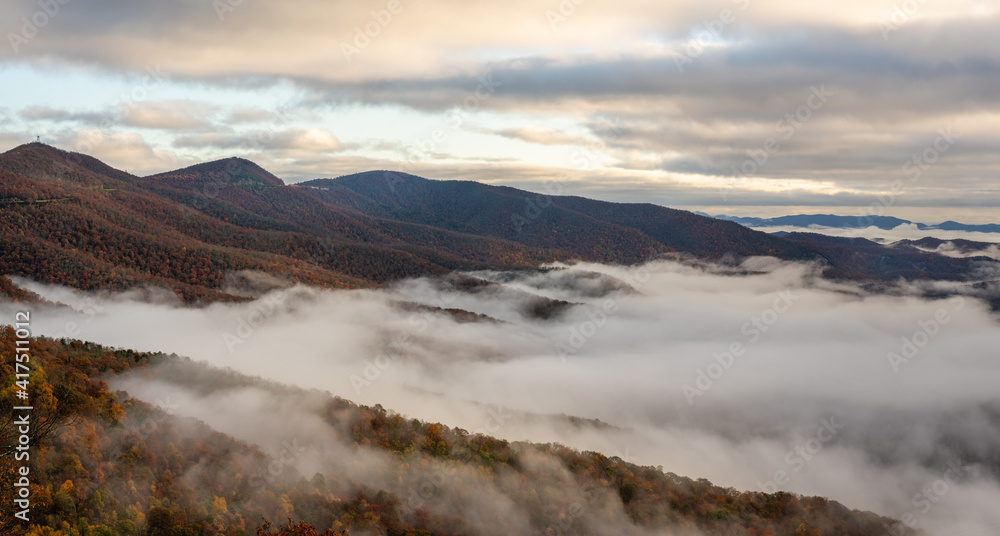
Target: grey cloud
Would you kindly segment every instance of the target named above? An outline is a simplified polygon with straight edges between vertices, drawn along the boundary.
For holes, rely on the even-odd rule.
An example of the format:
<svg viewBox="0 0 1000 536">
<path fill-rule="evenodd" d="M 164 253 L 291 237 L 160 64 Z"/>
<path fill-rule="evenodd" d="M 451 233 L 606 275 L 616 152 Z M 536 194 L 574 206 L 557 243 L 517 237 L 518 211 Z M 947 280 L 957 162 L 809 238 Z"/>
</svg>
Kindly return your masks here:
<svg viewBox="0 0 1000 536">
<path fill-rule="evenodd" d="M 148 102 L 123 102 L 120 122 L 124 125 L 161 130 L 200 130 L 207 129 L 213 126 L 210 119 L 217 111 L 215 106 L 189 101 L 152 101 Z"/>
<path fill-rule="evenodd" d="M 317 129 L 290 128 L 281 130 L 263 129 L 239 133 L 211 133 L 179 136 L 174 139 L 174 147 L 191 148 L 209 147 L 230 150 L 236 149 L 255 150 L 314 150 L 323 152 L 332 151 L 340 151 L 342 147 L 339 141 L 328 131 Z"/>
<path fill-rule="evenodd" d="M 905 194 L 907 204 L 943 198 L 958 204 L 997 202 L 998 134 L 984 122 L 1000 113 L 1000 36 L 996 31 L 998 13 L 914 17 L 885 39 L 878 28 L 879 18 L 846 22 L 852 12 L 868 12 L 865 2 L 849 2 L 809 16 L 777 3 L 753 2 L 725 32 L 725 46 L 704 48 L 679 70 L 676 59 L 685 51 L 683 39 L 698 34 L 704 23 L 734 3 L 708 4 L 630 2 L 616 8 L 625 21 L 616 31 L 622 36 L 647 35 L 648 47 L 617 53 L 575 47 L 561 38 L 608 15 L 594 4 L 580 9 L 561 33 L 474 34 L 480 20 L 536 22 L 546 31 L 544 7 L 520 2 L 501 12 L 487 5 L 434 3 L 409 12 L 349 66 L 329 51 L 368 17 L 369 6 L 303 1 L 274 6 L 246 1 L 220 21 L 210 2 L 191 0 L 170 4 L 145 0 L 127 4 L 102 0 L 82 8 L 71 2 L 18 54 L 0 46 L 0 54 L 11 62 L 35 62 L 44 56 L 71 63 L 129 72 L 162 62 L 173 80 L 249 91 L 273 88 L 280 82 L 292 83 L 310 93 L 309 99 L 288 103 L 288 111 L 299 115 L 314 107 L 355 104 L 400 105 L 434 113 L 458 109 L 578 119 L 584 126 L 601 117 L 621 118 L 621 134 L 598 144 L 623 173 L 656 171 L 727 178 L 775 133 L 775 124 L 804 104 L 814 86 L 825 86 L 837 95 L 753 174 L 754 179 L 825 181 L 853 191 L 835 194 L 863 204 L 868 193 L 878 195 L 902 175 L 903 164 L 934 141 L 935 130 L 956 123 L 964 137 Z M 220 127 L 217 132 L 176 138 L 177 149 L 296 150 L 303 163 L 276 162 L 301 177 L 307 172 L 326 175 L 345 167 L 333 162 L 329 171 L 318 168 L 320 160 L 301 153 L 308 147 L 335 150 L 339 141 L 287 139 L 266 143 L 253 138 L 262 128 L 244 134 Z M 510 50 L 503 59 L 479 59 L 443 36 L 427 37 L 427 29 L 439 23 L 433 12 L 446 7 L 452 15 L 492 14 L 448 33 L 473 44 L 472 50 Z M 135 127 L 179 130 L 208 128 L 200 111 L 180 118 L 149 110 L 124 120 Z M 809 193 L 760 193 L 748 188 L 743 199 L 785 204 L 788 196 L 801 195 L 799 203 L 844 203 L 837 198 Z M 235 110 L 221 120 L 230 125 L 282 125 L 265 110 L 250 107 Z M 33 3 L 9 3 L 0 8 L 4 20 L 16 21 L 37 9 Z M 53 110 L 50 119 L 90 123 L 99 116 Z M 493 169 L 475 170 L 471 162 L 450 173 L 495 176 Z M 502 136 L 525 137 L 527 124 L 497 132 Z M 686 200 L 707 199 L 700 189 L 675 192 Z M 611 181 L 604 189 L 609 196 L 634 187 Z M 558 138 L 531 136 L 532 140 L 555 144 Z M 943 6 L 922 6 L 922 15 Z M 540 168 L 525 173 L 536 176 L 548 171 Z M 646 197 L 659 187 L 646 184 Z M 394 167 L 388 161 L 374 167 Z"/>
<path fill-rule="evenodd" d="M 42 120 L 60 122 L 76 122 L 85 124 L 91 126 L 97 126 L 110 123 L 115 120 L 115 115 L 109 112 L 78 112 L 53 108 L 45 106 L 30 106 L 20 111 L 20 116 L 24 119 L 34 121 Z"/>
<path fill-rule="evenodd" d="M 541 127 L 521 127 L 498 131 L 496 134 L 510 138 L 543 145 L 576 145 L 587 143 L 587 140 L 580 136 L 549 128 Z"/>
<path fill-rule="evenodd" d="M 355 85 L 302 81 L 334 101 L 395 102 L 430 111 L 468 108 L 467 99 L 474 101 L 474 108 L 488 108 L 502 113 L 522 110 L 562 115 L 572 102 L 584 114 L 620 117 L 622 134 L 605 142 L 622 167 L 730 177 L 748 158 L 748 151 L 759 152 L 769 138 L 779 139 L 780 147 L 753 176 L 763 178 L 828 180 L 842 185 L 879 192 L 903 175 L 903 165 L 934 142 L 938 130 L 954 126 L 963 137 L 942 160 L 949 164 L 935 166 L 910 193 L 929 197 L 945 195 L 947 189 L 985 190 L 987 197 L 996 199 L 997 159 L 994 148 L 1000 141 L 996 133 L 976 123 L 984 113 L 999 114 L 1000 62 L 995 47 L 982 46 L 997 39 L 990 20 L 961 20 L 936 25 L 912 22 L 886 43 L 878 33 L 816 27 L 777 31 L 770 35 L 758 35 L 736 47 L 705 51 L 680 73 L 672 55 L 590 60 L 583 58 L 559 61 L 543 58 L 485 64 L 478 74 L 444 78 L 392 79 Z M 813 98 L 814 89 L 834 94 L 821 110 L 809 111 L 809 121 L 786 140 L 781 129 L 796 123 L 794 114 Z M 661 157 L 658 164 L 635 158 L 634 150 L 647 153 L 680 152 L 681 156 Z M 476 90 L 488 84 L 497 87 L 486 99 L 475 98 Z M 520 129 L 499 133 L 508 136 Z"/>
<path fill-rule="evenodd" d="M 232 124 L 257 123 L 273 121 L 279 118 L 278 114 L 259 107 L 239 107 L 232 110 L 227 117 L 226 122 Z"/>
<path fill-rule="evenodd" d="M 352 97 L 371 102 L 387 100 L 435 110 L 460 105 L 486 78 L 500 84 L 492 98 L 482 105 L 501 105 L 506 101 L 561 101 L 578 97 L 611 101 L 625 97 L 651 97 L 682 100 L 685 113 L 710 114 L 732 120 L 766 120 L 795 106 L 811 86 L 826 83 L 870 106 L 843 110 L 866 116 L 916 112 L 913 104 L 922 103 L 921 113 L 966 110 L 976 106 L 995 105 L 1000 97 L 990 89 L 1000 78 L 1000 61 L 995 48 L 984 46 L 984 41 L 995 41 L 990 20 L 915 28 L 910 42 L 889 46 L 876 34 L 819 27 L 789 29 L 769 35 L 757 35 L 742 45 L 718 49 L 707 49 L 679 71 L 674 54 L 669 52 L 647 57 L 625 56 L 609 59 L 579 57 L 560 61 L 540 57 L 483 64 L 475 74 L 442 78 L 383 80 L 355 85 L 339 84 L 330 87 L 336 97 L 352 91 Z M 951 46 L 948 55 L 916 45 L 921 37 L 935 46 L 942 42 L 958 42 L 965 46 Z M 323 89 L 323 81 L 314 80 L 315 87 Z"/>
<path fill-rule="evenodd" d="M 32 135 L 31 133 L 25 130 L 18 131 L 10 130 L 0 131 L 0 146 L 12 148 L 16 146 L 34 141 L 34 136 L 39 134 Z"/>
</svg>

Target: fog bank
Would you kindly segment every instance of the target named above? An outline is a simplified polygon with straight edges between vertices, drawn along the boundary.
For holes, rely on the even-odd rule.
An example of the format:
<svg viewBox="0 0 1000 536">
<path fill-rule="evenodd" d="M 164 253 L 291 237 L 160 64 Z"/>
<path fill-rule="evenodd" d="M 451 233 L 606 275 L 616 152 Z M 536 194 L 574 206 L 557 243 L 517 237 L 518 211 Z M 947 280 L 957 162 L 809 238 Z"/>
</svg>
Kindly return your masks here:
<svg viewBox="0 0 1000 536">
<path fill-rule="evenodd" d="M 187 308 L 168 301 L 139 301 L 138 294 L 98 295 L 18 281 L 26 288 L 76 309 L 36 306 L 32 325 L 39 334 L 71 337 L 140 350 L 172 352 L 278 382 L 323 390 L 366 405 L 378 404 L 407 415 L 508 439 L 564 443 L 735 488 L 821 495 L 946 535 L 1000 529 L 1000 357 L 1000 322 L 987 306 L 968 295 L 930 301 L 917 296 L 927 289 L 914 286 L 914 295 L 872 295 L 855 286 L 821 280 L 816 266 L 755 257 L 733 267 L 663 261 L 632 268 L 591 264 L 556 266 L 542 272 L 470 274 L 498 284 L 473 294 L 436 280 L 407 280 L 388 290 L 326 291 L 296 287 L 270 293 L 254 303 Z M 234 436 L 260 409 L 256 401 L 199 403 L 181 388 L 134 381 L 128 391 L 150 401 L 174 392 L 180 414 L 198 417 Z M 577 304 L 548 319 L 539 319 L 529 311 L 536 296 Z M 413 303 L 485 314 L 497 321 L 476 321 L 406 304 Z M 599 420 L 611 426 L 571 424 L 560 414 Z M 241 437 L 265 445 L 267 438 Z"/>
</svg>

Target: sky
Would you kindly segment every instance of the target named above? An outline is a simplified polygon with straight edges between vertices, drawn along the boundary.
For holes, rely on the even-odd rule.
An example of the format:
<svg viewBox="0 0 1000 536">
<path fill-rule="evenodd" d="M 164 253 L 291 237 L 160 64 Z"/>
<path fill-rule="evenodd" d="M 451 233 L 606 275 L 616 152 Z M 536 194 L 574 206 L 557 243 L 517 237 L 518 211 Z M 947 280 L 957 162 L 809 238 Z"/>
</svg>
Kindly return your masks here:
<svg viewBox="0 0 1000 536">
<path fill-rule="evenodd" d="M 538 190 L 557 180 L 568 193 L 615 201 L 644 202 L 730 214 L 772 216 L 805 211 L 901 214 L 930 224 L 949 219 L 981 222 L 1000 204 L 1000 130 L 994 128 L 1000 118 L 1000 2 L 993 0 L 852 0 L 801 2 L 763 0 L 677 1 L 645 0 L 514 0 L 506 2 L 435 0 L 326 1 L 196 0 L 54 0 L 0 4 L 0 92 L 0 151 L 35 139 L 93 156 L 140 176 L 231 156 L 249 157 L 289 183 L 374 169 L 397 169 L 436 179 L 467 179 Z"/>
</svg>

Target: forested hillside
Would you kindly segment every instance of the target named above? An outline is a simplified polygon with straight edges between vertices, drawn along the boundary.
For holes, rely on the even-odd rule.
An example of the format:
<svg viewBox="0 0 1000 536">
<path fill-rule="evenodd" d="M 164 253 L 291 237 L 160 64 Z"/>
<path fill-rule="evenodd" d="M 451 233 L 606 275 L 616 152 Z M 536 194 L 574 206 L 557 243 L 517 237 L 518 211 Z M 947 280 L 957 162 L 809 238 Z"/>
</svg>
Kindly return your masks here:
<svg viewBox="0 0 1000 536">
<path fill-rule="evenodd" d="M 303 523 L 286 533 L 309 534 L 308 527 L 356 534 L 411 535 L 514 533 L 573 534 L 631 534 L 647 529 L 726 535 L 829 535 L 844 536 L 880 534 L 890 520 L 851 510 L 826 499 L 725 489 L 650 467 L 641 467 L 593 452 L 579 452 L 554 444 L 513 443 L 407 417 L 381 408 L 360 406 L 325 393 L 301 390 L 210 368 L 177 357 L 105 348 L 87 342 L 32 339 L 30 394 L 34 406 L 30 527 L 23 532 L 10 516 L 0 516 L 0 533 L 54 536 L 235 536 L 278 533 L 267 524 Z M 295 469 L 298 447 L 291 441 L 288 451 L 271 456 L 193 420 L 176 416 L 108 388 L 106 381 L 124 374 L 182 384 L 192 389 L 215 393 L 252 389 L 272 392 L 313 413 L 346 450 L 330 453 L 310 475 Z M 364 484 L 341 468 L 362 462 L 377 465 L 386 488 Z M 3 391 L 0 404 L 3 444 L 11 444 L 14 386 Z M 0 456 L 3 494 L 9 498 L 15 465 L 9 451 Z M 14 352 L 13 328 L 0 329 L 0 352 L 8 356 Z M 5 385 L 13 385 L 14 366 L 5 361 L 1 369 Z M 506 512 L 494 502 L 505 500 L 518 507 Z"/>
<path fill-rule="evenodd" d="M 34 143 L 0 154 L 0 273 L 87 290 L 119 290 L 148 286 L 166 288 L 188 303 L 243 300 L 255 291 L 241 286 L 231 275 L 247 271 L 264 272 L 286 282 L 333 288 L 376 286 L 407 277 L 444 274 L 457 270 L 531 268 L 546 262 L 580 260 L 631 265 L 671 253 L 712 260 L 768 255 L 784 259 L 820 262 L 829 276 L 856 280 L 935 279 L 966 279 L 980 260 L 948 257 L 917 250 L 888 248 L 875 244 L 844 244 L 805 234 L 782 238 L 751 230 L 737 224 L 648 204 L 617 204 L 572 197 L 544 195 L 467 181 L 434 181 L 400 173 L 372 172 L 290 186 L 250 161 L 232 158 L 141 179 L 110 167 L 91 157 Z"/>
<path fill-rule="evenodd" d="M 543 194 L 467 181 L 438 181 L 390 171 L 372 171 L 331 179 L 319 179 L 299 184 L 330 203 L 380 217 L 397 219 L 513 241 L 532 246 L 565 249 L 586 259 L 601 262 L 634 263 L 668 251 L 710 260 L 766 255 L 788 260 L 819 262 L 827 267 L 825 276 L 855 280 L 940 279 L 965 279 L 975 261 L 937 256 L 931 258 L 916 250 L 900 250 L 871 243 L 857 245 L 827 242 L 822 236 L 780 237 L 753 230 L 738 224 L 652 204 L 606 202 L 579 197 Z"/>
<path fill-rule="evenodd" d="M 211 216 L 249 228 L 275 230 L 290 230 L 317 235 L 333 241 L 375 244 L 409 251 L 422 258 L 429 249 L 433 261 L 448 266 L 460 267 L 476 263 L 503 266 L 529 265 L 556 258 L 569 258 L 569 254 L 557 251 L 548 251 L 494 238 L 484 238 L 440 228 L 391 219 L 374 218 L 319 199 L 308 189 L 294 185 L 287 186 L 279 179 L 249 161 L 238 159 L 228 159 L 223 161 L 212 162 L 141 179 L 139 183 L 151 191 L 202 211 Z"/>
<path fill-rule="evenodd" d="M 484 266 L 445 253 L 430 251 L 425 258 L 405 250 L 354 240 L 370 238 L 335 233 L 332 224 L 322 233 L 286 222 L 215 214 L 195 199 L 189 206 L 149 191 L 137 179 L 83 155 L 65 153 L 40 144 L 31 144 L 0 155 L 0 267 L 0 273 L 23 276 L 42 282 L 57 283 L 85 290 L 98 289 L 121 290 L 147 284 L 170 289 L 189 302 L 242 299 L 228 288 L 228 274 L 252 269 L 293 281 L 324 287 L 355 287 L 375 285 L 404 277 L 447 273 L 451 268 Z M 534 264 L 549 257 L 529 257 Z"/>
</svg>

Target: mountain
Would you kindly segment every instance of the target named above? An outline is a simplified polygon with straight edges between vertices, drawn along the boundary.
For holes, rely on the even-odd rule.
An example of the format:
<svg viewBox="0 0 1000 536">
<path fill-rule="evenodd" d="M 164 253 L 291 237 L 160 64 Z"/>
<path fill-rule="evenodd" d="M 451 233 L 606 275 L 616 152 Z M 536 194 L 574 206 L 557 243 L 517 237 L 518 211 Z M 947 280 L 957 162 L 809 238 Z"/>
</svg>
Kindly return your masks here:
<svg viewBox="0 0 1000 536">
<path fill-rule="evenodd" d="M 931 225 L 888 216 L 844 216 L 825 214 L 817 214 L 805 215 L 801 214 L 771 218 L 741 217 L 724 215 L 714 216 L 717 218 L 735 222 L 751 227 L 762 227 L 785 226 L 803 227 L 818 226 L 834 228 L 863 228 L 874 227 L 884 230 L 890 230 L 902 225 L 914 225 L 920 230 L 942 230 L 990 233 L 1000 233 L 1000 224 L 964 224 L 952 221 L 948 221 L 935 225 Z"/>
<path fill-rule="evenodd" d="M 39 144 L 30 144 L 0 155 L 0 252 L 0 271 L 6 274 L 26 276 L 42 282 L 62 284 L 86 290 L 95 289 L 121 290 L 147 284 L 167 288 L 188 300 L 235 300 L 241 297 L 223 291 L 228 273 L 244 270 L 264 271 L 322 286 L 359 286 L 363 281 L 301 261 L 269 252 L 263 244 L 268 237 L 209 217 L 147 192 L 136 183 L 136 178 L 106 166 L 90 157 L 61 151 Z"/>
<path fill-rule="evenodd" d="M 949 274 L 956 268 L 955 258 L 936 254 L 928 255 L 926 250 L 906 243 L 895 244 L 891 247 L 864 238 L 850 237 L 837 237 L 813 233 L 794 232 L 785 234 L 783 238 L 791 242 L 821 246 L 830 257 L 835 266 L 851 266 L 858 273 L 872 273 L 891 274 L 895 277 L 911 280 L 923 279 L 926 274 Z M 976 262 L 994 262 L 989 257 L 967 257 L 960 264 L 971 272 Z M 961 279 L 959 273 L 954 273 L 956 279 Z"/>
<path fill-rule="evenodd" d="M 717 259 L 727 255 L 772 255 L 789 259 L 812 260 L 818 253 L 810 248 L 804 248 L 736 224 L 650 204 L 620 204 L 569 196 L 547 196 L 508 187 L 486 185 L 470 181 L 435 181 L 397 172 L 373 171 L 332 179 L 321 179 L 299 183 L 331 203 L 372 215 L 434 226 L 477 235 L 504 239 L 535 247 L 565 249 L 591 261 L 637 263 L 660 253 L 681 252 L 708 259 Z"/>
<path fill-rule="evenodd" d="M 152 192 L 194 208 L 216 218 L 254 229 L 290 231 L 315 235 L 336 243 L 377 244 L 400 256 L 409 254 L 449 269 L 468 268 L 476 266 L 527 266 L 550 260 L 571 257 L 567 252 L 545 251 L 499 240 L 490 240 L 432 226 L 369 216 L 353 210 L 346 210 L 322 199 L 309 190 L 295 185 L 288 186 L 251 162 L 239 159 L 228 159 L 143 178 L 139 183 Z M 346 270 L 351 266 L 339 266 Z"/>
<path fill-rule="evenodd" d="M 603 262 L 636 262 L 658 253 L 681 253 L 708 260 L 761 255 L 799 261 L 818 261 L 828 266 L 826 275 L 834 278 L 893 281 L 901 277 L 909 279 L 963 279 L 973 271 L 972 260 L 925 256 L 925 252 L 884 247 L 874 243 L 831 242 L 818 235 L 800 235 L 790 239 L 756 231 L 740 224 L 655 205 L 613 203 L 571 196 L 548 196 L 507 187 L 487 185 L 470 181 L 437 181 L 391 171 L 373 171 L 331 179 L 318 179 L 298 184 L 330 203 L 369 215 L 431 225 L 492 238 L 498 238 L 536 247 L 567 250 L 587 260 Z"/>
<path fill-rule="evenodd" d="M 1000 224 L 983 224 L 973 225 L 960 223 L 949 220 L 933 226 L 928 226 L 928 228 L 943 230 L 976 232 L 989 233 L 1000 233 Z"/>
<path fill-rule="evenodd" d="M 981 255 L 986 251 L 999 249 L 996 243 L 974 241 L 961 239 L 955 239 L 945 240 L 932 237 L 926 237 L 918 240 L 901 240 L 893 245 L 897 247 L 902 246 L 910 246 L 925 251 L 932 251 L 949 247 L 953 249 L 956 254 L 971 256 Z"/>
<path fill-rule="evenodd" d="M 109 167 L 88 156 L 65 152 L 40 144 L 29 144 L 0 155 L 0 272 L 87 290 L 98 289 L 118 290 L 147 285 L 170 289 L 187 301 L 243 300 L 243 289 L 232 288 L 231 273 L 258 271 L 317 286 L 346 288 L 377 285 L 401 277 L 447 273 L 454 269 L 486 266 L 453 254 L 467 247 L 494 261 L 494 265 L 532 265 L 545 261 L 569 258 L 568 254 L 535 251 L 520 246 L 498 244 L 430 229 L 421 230 L 437 238 L 442 246 L 437 250 L 420 247 L 419 238 L 407 243 L 383 233 L 380 227 L 393 227 L 357 214 L 349 215 L 281 183 L 279 179 L 246 161 L 226 161 L 198 166 L 170 176 L 142 179 Z M 225 203 L 226 196 L 238 197 L 238 203 Z M 222 171 L 228 183 L 217 182 Z"/>
<path fill-rule="evenodd" d="M 813 236 L 777 237 L 738 224 L 650 204 L 620 204 L 569 196 L 549 196 L 468 181 L 436 181 L 401 173 L 378 171 L 288 185 L 247 159 L 230 158 L 147 177 L 137 177 L 88 157 L 33 142 L 0 154 L 0 273 L 87 290 L 164 287 L 188 303 L 243 300 L 282 281 L 334 288 L 377 286 L 402 278 L 445 274 L 460 270 L 533 268 L 547 262 L 580 260 L 631 265 L 671 253 L 715 261 L 763 254 L 788 260 L 821 262 L 829 277 L 860 280 L 931 279 L 963 279 L 970 276 L 975 260 L 942 256 L 915 249 L 879 248 L 871 244 L 834 243 Z M 276 277 L 269 284 L 242 274 L 259 271 Z"/>
</svg>

